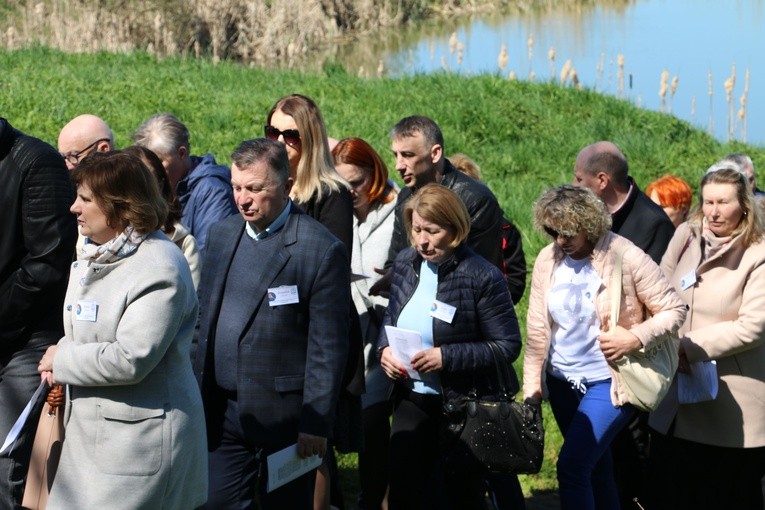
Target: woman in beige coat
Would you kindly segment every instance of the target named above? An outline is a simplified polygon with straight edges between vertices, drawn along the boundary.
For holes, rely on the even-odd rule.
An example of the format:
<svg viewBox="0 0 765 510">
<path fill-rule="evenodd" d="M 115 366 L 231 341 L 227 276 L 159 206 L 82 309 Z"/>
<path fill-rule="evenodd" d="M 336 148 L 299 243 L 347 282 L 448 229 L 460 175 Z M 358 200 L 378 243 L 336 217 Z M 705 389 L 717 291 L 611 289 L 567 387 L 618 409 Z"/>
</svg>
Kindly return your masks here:
<svg viewBox="0 0 765 510">
<path fill-rule="evenodd" d="M 656 476 L 650 486 L 656 496 L 645 508 L 695 510 L 728 508 L 742 510 L 763 508 L 761 479 L 765 473 L 765 250 L 761 213 L 755 205 L 745 175 L 732 167 L 720 169 L 713 167 L 701 180 L 701 203 L 688 222 L 678 228 L 662 261 L 662 268 L 689 307 L 687 319 L 681 329 L 679 372 L 688 373 L 692 365 L 698 367 L 711 360 L 715 360 L 718 391 L 715 399 L 691 403 L 679 403 L 677 380 L 658 409 L 650 415 L 649 424 L 653 428 L 650 473 Z"/>
<path fill-rule="evenodd" d="M 569 510 L 619 509 L 619 501 L 614 480 L 610 444 L 635 413 L 615 375 L 614 361 L 645 346 L 650 346 L 654 338 L 677 329 L 685 318 L 685 309 L 681 300 L 652 259 L 628 240 L 610 232 L 611 218 L 603 203 L 589 190 L 566 185 L 545 191 L 534 206 L 535 226 L 550 235 L 553 242 L 541 251 L 534 265 L 527 321 L 527 342 L 524 359 L 523 392 L 525 400 L 535 402 L 547 397 L 564 439 L 557 464 L 561 509 Z M 610 331 L 611 278 L 619 253 L 623 254 L 620 310 L 617 327 Z M 646 312 L 650 312 L 652 318 L 645 320 Z"/>
<path fill-rule="evenodd" d="M 201 397 L 191 368 L 189 350 L 199 308 L 189 269 L 180 251 L 159 229 L 166 213 L 166 204 L 159 194 L 155 180 L 138 158 L 125 153 L 111 152 L 88 155 L 71 175 L 77 187 L 77 197 L 70 210 L 76 215 L 80 232 L 87 240 L 77 262 L 73 263 L 64 306 L 64 338 L 46 351 L 38 368 L 45 380 L 69 386 L 65 414 L 65 441 L 46 509 L 167 509 L 188 510 L 201 506 L 207 498 L 207 457 L 204 418 Z"/>
</svg>

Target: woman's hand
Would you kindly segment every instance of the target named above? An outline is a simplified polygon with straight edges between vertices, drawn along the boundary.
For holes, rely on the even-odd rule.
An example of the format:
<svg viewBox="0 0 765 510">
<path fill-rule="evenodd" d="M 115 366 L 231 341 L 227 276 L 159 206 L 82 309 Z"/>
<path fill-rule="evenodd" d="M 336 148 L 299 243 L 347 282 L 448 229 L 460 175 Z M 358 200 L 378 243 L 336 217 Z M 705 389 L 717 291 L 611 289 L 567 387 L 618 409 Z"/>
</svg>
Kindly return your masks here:
<svg viewBox="0 0 765 510">
<path fill-rule="evenodd" d="M 381 365 L 387 376 L 395 381 L 397 381 L 407 378 L 407 373 L 405 367 L 395 358 L 390 347 L 385 347 L 382 352 L 381 357 Z"/>
<path fill-rule="evenodd" d="M 53 375 L 53 360 L 57 349 L 57 345 L 51 345 L 46 351 L 39 363 L 37 368 L 39 373 L 41 374 L 41 381 L 47 381 L 48 385 L 51 386 L 55 383 Z"/>
<path fill-rule="evenodd" d="M 623 356 L 638 350 L 642 347 L 642 344 L 636 336 L 628 330 L 620 326 L 616 326 L 614 330 L 600 333 L 599 338 L 600 348 L 607 360 L 612 362 L 617 360 Z"/>
<path fill-rule="evenodd" d="M 414 355 L 411 361 L 412 367 L 419 372 L 425 373 L 439 371 L 442 369 L 442 355 L 440 347 L 434 347 L 436 348 L 427 349 L 419 352 Z"/>
</svg>

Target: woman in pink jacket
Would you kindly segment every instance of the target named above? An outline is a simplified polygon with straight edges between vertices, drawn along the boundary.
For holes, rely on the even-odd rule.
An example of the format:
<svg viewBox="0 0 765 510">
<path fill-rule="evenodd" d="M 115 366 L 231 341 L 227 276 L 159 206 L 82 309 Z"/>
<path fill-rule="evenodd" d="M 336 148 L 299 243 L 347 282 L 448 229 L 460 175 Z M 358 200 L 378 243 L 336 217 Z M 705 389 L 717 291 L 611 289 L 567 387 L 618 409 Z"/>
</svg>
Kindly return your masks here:
<svg viewBox="0 0 765 510">
<path fill-rule="evenodd" d="M 650 474 L 654 479 L 649 486 L 656 495 L 646 508 L 699 510 L 725 508 L 744 510 L 763 509 L 762 478 L 765 473 L 765 247 L 762 214 L 756 205 L 745 174 L 730 165 L 714 165 L 701 180 L 701 204 L 677 230 L 661 263 L 662 268 L 689 307 L 688 317 L 680 330 L 680 361 L 678 371 L 688 373 L 714 359 L 718 392 L 714 398 L 690 403 L 688 399 L 679 400 L 677 379 L 658 409 L 650 414 L 651 439 Z"/>
<path fill-rule="evenodd" d="M 534 206 L 534 225 L 549 234 L 553 242 L 541 251 L 534 265 L 527 321 L 527 342 L 524 360 L 523 390 L 524 400 L 536 402 L 547 397 L 564 439 L 557 464 L 561 509 L 619 509 L 619 501 L 614 481 L 610 445 L 615 436 L 632 418 L 635 408 L 626 401 L 624 391 L 616 381 L 612 362 L 651 343 L 653 339 L 680 326 L 685 318 L 685 306 L 652 259 L 629 241 L 609 231 L 612 220 L 603 203 L 590 190 L 564 185 L 545 191 Z M 619 253 L 623 253 L 621 303 L 618 326 L 608 332 L 611 299 L 610 278 Z M 652 317 L 646 320 L 646 312 Z"/>
</svg>

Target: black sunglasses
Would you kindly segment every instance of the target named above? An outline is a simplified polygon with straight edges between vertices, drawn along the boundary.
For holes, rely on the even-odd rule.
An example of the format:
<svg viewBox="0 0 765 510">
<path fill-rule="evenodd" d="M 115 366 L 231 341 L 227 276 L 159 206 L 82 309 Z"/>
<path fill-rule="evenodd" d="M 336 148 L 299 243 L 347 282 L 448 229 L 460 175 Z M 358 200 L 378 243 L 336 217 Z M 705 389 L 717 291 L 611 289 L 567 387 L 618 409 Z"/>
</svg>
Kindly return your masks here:
<svg viewBox="0 0 765 510">
<path fill-rule="evenodd" d="M 575 237 L 564 233 L 559 232 L 547 226 L 542 227 L 546 233 L 555 240 L 556 240 L 560 237 L 567 238 Z"/>
<path fill-rule="evenodd" d="M 281 135 L 286 144 L 294 148 L 300 145 L 301 140 L 299 131 L 296 129 L 289 129 L 282 131 L 271 125 L 266 125 L 264 128 L 264 132 L 266 137 L 272 140 L 277 140 Z"/>
</svg>

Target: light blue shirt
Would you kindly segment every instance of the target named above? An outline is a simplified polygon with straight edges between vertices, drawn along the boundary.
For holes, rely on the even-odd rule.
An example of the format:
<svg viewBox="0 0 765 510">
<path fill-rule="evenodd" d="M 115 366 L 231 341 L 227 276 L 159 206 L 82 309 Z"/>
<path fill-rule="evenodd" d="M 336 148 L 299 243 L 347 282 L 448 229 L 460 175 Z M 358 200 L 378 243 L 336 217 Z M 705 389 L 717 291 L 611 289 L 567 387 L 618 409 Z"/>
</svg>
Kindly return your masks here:
<svg viewBox="0 0 765 510">
<path fill-rule="evenodd" d="M 401 311 L 396 325 L 400 328 L 420 331 L 423 351 L 434 347 L 433 336 L 433 320 L 430 313 L 437 294 L 438 278 L 437 266 L 424 260 L 421 266 L 418 284 L 413 294 Z M 406 383 L 411 385 L 412 391 L 422 394 L 441 394 L 440 378 L 436 372 L 421 374 L 422 380 L 407 379 Z M 398 360 L 405 364 L 410 360 Z"/>
<path fill-rule="evenodd" d="M 270 235 L 273 234 L 282 228 L 285 224 L 289 215 L 291 207 L 291 200 L 288 200 L 286 206 L 276 219 L 264 230 L 258 233 L 254 229 L 249 222 L 246 222 L 246 231 L 249 237 L 257 241 L 264 239 Z"/>
</svg>

